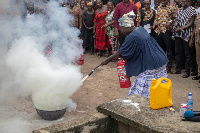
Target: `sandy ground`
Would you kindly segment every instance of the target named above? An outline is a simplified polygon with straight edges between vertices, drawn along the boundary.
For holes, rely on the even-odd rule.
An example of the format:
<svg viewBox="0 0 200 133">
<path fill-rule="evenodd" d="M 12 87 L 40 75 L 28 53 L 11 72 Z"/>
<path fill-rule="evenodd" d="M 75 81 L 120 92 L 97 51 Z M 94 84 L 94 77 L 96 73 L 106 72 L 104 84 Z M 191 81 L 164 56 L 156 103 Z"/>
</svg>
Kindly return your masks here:
<svg viewBox="0 0 200 133">
<path fill-rule="evenodd" d="M 69 112 L 67 111 L 62 119 L 55 121 L 47 121 L 43 120 L 37 115 L 36 111 L 33 107 L 33 105 L 30 97 L 20 98 L 14 102 L 12 101 L 8 104 L 12 106 L 2 106 L 0 109 L 0 133 L 8 133 L 30 132 L 34 129 L 38 129 L 55 124 L 61 123 L 74 120 L 84 116 L 88 116 L 89 117 L 93 115 L 98 115 L 96 108 L 98 105 L 115 99 L 120 98 L 126 97 L 129 90 L 129 88 L 120 88 L 119 85 L 117 73 L 116 62 L 111 62 L 106 66 L 102 66 L 97 69 L 91 76 L 86 79 L 82 86 L 75 94 L 70 97 L 77 105 L 76 110 Z M 189 92 L 193 93 L 194 103 L 194 110 L 200 110 L 200 90 L 198 81 L 193 81 L 191 75 L 188 79 L 183 79 L 181 74 L 174 75 L 170 74 L 168 78 L 172 80 L 173 88 L 173 102 L 175 106 L 180 107 L 181 103 L 186 103 L 188 91 Z M 85 61 L 81 68 L 81 70 L 84 76 L 88 74 L 91 70 L 101 63 L 102 60 L 106 58 L 106 56 L 99 58 L 95 55 L 85 54 L 84 57 Z M 135 80 L 132 76 L 131 81 Z"/>
</svg>

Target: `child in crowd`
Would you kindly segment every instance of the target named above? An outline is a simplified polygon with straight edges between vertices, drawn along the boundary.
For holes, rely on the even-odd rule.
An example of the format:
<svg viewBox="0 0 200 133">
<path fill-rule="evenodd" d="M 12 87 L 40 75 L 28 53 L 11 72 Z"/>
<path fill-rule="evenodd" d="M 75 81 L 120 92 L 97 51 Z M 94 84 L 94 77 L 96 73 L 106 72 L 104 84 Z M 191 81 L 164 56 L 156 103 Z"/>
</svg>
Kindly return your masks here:
<svg viewBox="0 0 200 133">
<path fill-rule="evenodd" d="M 84 28 L 85 26 L 83 33 L 84 31 L 83 37 L 84 35 L 83 40 L 83 48 L 86 50 L 88 46 L 88 44 L 90 44 L 90 48 L 91 54 L 94 54 L 94 44 L 93 35 L 93 31 L 94 21 L 93 23 L 95 13 L 94 12 L 92 9 L 93 9 L 93 5 L 92 2 L 89 2 L 87 5 L 88 10 L 83 13 L 83 22 Z"/>
</svg>

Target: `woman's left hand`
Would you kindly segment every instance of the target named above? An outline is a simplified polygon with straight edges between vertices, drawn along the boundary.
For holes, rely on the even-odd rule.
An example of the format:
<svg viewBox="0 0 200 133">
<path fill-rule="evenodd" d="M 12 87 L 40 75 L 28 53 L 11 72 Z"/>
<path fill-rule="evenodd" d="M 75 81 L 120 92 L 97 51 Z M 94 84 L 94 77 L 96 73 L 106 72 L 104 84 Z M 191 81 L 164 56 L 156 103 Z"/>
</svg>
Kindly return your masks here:
<svg viewBox="0 0 200 133">
<path fill-rule="evenodd" d="M 107 24 L 106 24 L 101 27 L 105 29 L 109 26 Z"/>
</svg>

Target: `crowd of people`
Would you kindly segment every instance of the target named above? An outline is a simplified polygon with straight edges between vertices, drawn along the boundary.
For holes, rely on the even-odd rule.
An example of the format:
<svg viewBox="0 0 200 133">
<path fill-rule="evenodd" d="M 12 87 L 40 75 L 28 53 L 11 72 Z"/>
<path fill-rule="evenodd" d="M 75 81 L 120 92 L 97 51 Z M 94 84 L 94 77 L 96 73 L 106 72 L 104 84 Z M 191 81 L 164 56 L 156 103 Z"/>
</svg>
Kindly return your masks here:
<svg viewBox="0 0 200 133">
<path fill-rule="evenodd" d="M 83 46 L 85 53 L 90 52 L 93 56 L 96 52 L 99 57 L 100 57 L 107 53 L 110 55 L 114 54 L 115 51 L 122 46 L 126 36 L 121 32 L 119 19 L 125 14 L 133 11 L 136 16 L 134 20 L 134 26 L 136 27 L 140 26 L 145 28 L 150 35 L 154 38 L 165 53 L 167 57 L 168 61 L 166 67 L 167 73 L 174 74 L 180 74 L 183 69 L 185 70 L 182 76 L 183 78 L 187 78 L 192 75 L 194 80 L 200 80 L 200 60 L 199 47 L 200 43 L 199 34 L 200 0 L 174 0 L 173 5 L 170 5 L 170 0 L 154 0 L 154 6 L 151 7 L 151 0 L 128 0 L 118 1 L 108 0 L 105 5 L 105 1 L 101 0 L 92 1 L 88 0 L 67 0 L 59 0 L 60 7 L 67 8 L 68 11 L 74 18 L 71 26 L 78 28 L 80 31 L 80 38 L 83 39 Z M 34 13 L 38 14 L 40 13 L 45 14 L 46 5 L 50 0 L 31 0 L 31 2 L 24 0 L 17 0 L 17 3 L 21 5 L 22 18 L 29 17 Z M 173 72 L 171 71 L 172 65 L 172 60 L 175 60 L 175 71 Z"/>
</svg>

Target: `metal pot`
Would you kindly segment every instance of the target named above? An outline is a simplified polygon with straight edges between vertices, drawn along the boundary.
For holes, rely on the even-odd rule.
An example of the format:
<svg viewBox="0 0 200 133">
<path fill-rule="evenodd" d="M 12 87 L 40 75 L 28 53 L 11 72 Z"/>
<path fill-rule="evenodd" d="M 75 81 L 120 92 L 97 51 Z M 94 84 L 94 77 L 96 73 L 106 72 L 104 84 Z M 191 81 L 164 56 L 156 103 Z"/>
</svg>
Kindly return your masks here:
<svg viewBox="0 0 200 133">
<path fill-rule="evenodd" d="M 51 121 L 56 120 L 57 120 L 63 117 L 66 111 L 66 108 L 61 110 L 49 111 L 40 110 L 35 108 L 37 112 L 37 113 L 42 119 Z"/>
</svg>

